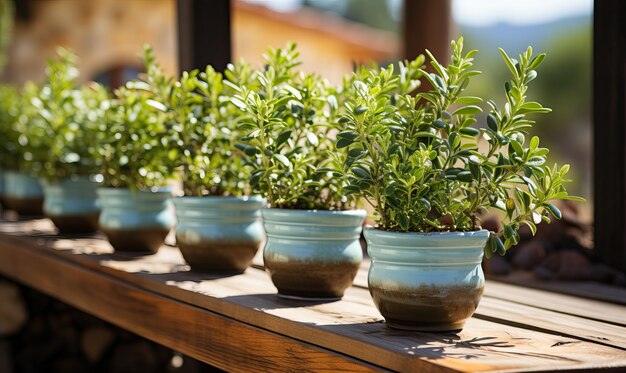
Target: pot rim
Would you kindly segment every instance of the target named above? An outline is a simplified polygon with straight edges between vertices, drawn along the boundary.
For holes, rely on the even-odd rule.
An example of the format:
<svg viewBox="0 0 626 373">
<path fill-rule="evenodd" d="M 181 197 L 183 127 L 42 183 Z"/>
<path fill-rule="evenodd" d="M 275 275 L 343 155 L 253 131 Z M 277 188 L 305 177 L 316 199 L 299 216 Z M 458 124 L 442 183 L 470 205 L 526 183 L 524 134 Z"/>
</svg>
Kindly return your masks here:
<svg viewBox="0 0 626 373">
<path fill-rule="evenodd" d="M 385 238 L 390 238 L 400 236 L 408 237 L 412 236 L 421 237 L 475 237 L 480 238 L 485 237 L 489 237 L 491 231 L 484 229 L 473 231 L 460 231 L 438 232 L 408 232 L 386 231 L 370 225 L 364 226 L 364 234 L 374 234 L 377 236 Z"/>
<path fill-rule="evenodd" d="M 248 196 L 188 196 L 185 195 L 181 196 L 174 196 L 173 199 L 175 201 L 179 200 L 192 201 L 210 201 L 208 200 L 215 201 L 239 201 L 262 202 L 266 203 L 266 199 L 258 195 Z"/>
<path fill-rule="evenodd" d="M 156 190 L 145 190 L 126 188 L 103 187 L 99 187 L 97 190 L 98 194 L 115 195 L 128 195 L 129 192 L 135 194 L 135 193 L 148 194 L 170 194 L 171 196 L 172 191 L 172 187 L 167 186 L 165 187 L 157 187 Z"/>
<path fill-rule="evenodd" d="M 368 212 L 364 209 L 342 210 L 328 210 L 306 209 L 308 210 L 300 209 L 291 209 L 270 207 L 262 208 L 262 213 L 293 215 L 307 216 L 308 215 L 324 215 L 331 216 L 335 215 L 346 216 L 359 216 L 366 217 Z"/>
</svg>

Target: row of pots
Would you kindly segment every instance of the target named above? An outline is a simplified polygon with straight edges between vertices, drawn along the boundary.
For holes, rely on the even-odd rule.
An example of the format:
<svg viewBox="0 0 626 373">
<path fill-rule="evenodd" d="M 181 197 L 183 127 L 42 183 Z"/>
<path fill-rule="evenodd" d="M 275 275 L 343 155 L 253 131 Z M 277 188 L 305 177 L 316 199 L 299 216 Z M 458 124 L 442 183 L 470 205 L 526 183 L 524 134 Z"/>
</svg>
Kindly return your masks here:
<svg viewBox="0 0 626 373">
<path fill-rule="evenodd" d="M 266 235 L 266 242 L 263 253 L 264 264 L 281 297 L 302 299 L 339 299 L 352 283 L 363 258 L 360 239 L 365 210 L 341 211 L 312 211 L 265 208 L 265 200 L 259 197 L 172 197 L 168 188 L 150 192 L 124 189 L 100 188 L 98 184 L 85 179 L 64 181 L 57 184 L 42 183 L 43 189 L 35 178 L 15 172 L 4 172 L 3 203 L 22 214 L 35 214 L 43 201 L 43 211 L 63 233 L 92 232 L 99 228 L 105 234 L 116 251 L 156 252 L 177 220 L 176 229 L 177 242 L 183 256 L 194 272 L 243 272 L 250 264 Z M 481 267 L 483 248 L 489 235 L 488 231 L 425 234 L 389 232 L 368 228 L 364 232 L 372 262 L 369 272 L 368 285 L 375 304 L 390 327 L 427 331 L 459 330 L 476 309 L 484 287 L 484 277 Z M 170 200 L 175 205 L 176 219 L 170 208 Z"/>
</svg>

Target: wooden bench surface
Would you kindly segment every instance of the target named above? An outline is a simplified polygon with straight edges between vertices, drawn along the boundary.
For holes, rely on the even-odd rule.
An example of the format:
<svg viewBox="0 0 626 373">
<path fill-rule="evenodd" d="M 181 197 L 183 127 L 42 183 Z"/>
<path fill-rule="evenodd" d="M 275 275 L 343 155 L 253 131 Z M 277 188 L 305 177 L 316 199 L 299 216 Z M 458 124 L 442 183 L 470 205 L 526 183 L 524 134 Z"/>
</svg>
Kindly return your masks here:
<svg viewBox="0 0 626 373">
<path fill-rule="evenodd" d="M 268 370 L 327 371 L 361 371 L 382 370 L 427 372 L 595 370 L 626 371 L 626 306 L 489 281 L 479 308 L 461 333 L 424 333 L 396 331 L 385 326 L 368 293 L 366 282 L 367 261 L 343 300 L 329 303 L 309 303 L 279 298 L 258 256 L 253 267 L 240 275 L 224 277 L 190 272 L 176 248 L 164 245 L 156 255 L 134 257 L 115 254 L 109 244 L 99 235 L 83 238 L 57 236 L 49 220 L 38 220 L 0 223 L 0 273 L 114 324 L 219 368 L 234 371 Z"/>
</svg>

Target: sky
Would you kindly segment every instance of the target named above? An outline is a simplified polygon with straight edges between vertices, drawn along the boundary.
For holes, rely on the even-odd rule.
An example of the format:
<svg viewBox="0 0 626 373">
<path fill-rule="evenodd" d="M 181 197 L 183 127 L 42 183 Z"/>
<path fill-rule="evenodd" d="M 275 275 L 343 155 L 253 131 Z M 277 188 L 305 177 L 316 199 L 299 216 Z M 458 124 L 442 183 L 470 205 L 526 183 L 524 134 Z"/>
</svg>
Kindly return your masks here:
<svg viewBox="0 0 626 373">
<path fill-rule="evenodd" d="M 474 26 L 488 26 L 497 23 L 509 23 L 517 25 L 539 24 L 574 16 L 591 15 L 593 8 L 593 0 L 453 0 L 453 16 L 455 21 L 463 25 Z"/>
<path fill-rule="evenodd" d="M 455 21 L 463 25 L 474 26 L 488 26 L 497 23 L 509 23 L 517 25 L 523 25 L 544 23 L 567 17 L 591 15 L 593 7 L 593 0 L 452 0 L 453 14 Z M 301 6 L 302 0 L 246 0 L 255 3 L 263 4 L 277 11 L 287 12 L 296 10 Z M 397 14 L 402 1 L 398 0 L 387 0 L 392 12 Z M 322 3 L 340 2 L 343 0 L 317 0 Z"/>
</svg>

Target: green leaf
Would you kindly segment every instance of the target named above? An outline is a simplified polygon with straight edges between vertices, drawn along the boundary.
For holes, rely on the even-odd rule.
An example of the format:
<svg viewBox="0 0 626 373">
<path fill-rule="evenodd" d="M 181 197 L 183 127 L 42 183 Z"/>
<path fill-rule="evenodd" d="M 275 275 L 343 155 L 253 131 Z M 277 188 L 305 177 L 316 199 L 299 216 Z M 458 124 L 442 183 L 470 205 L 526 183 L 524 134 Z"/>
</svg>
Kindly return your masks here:
<svg viewBox="0 0 626 373">
<path fill-rule="evenodd" d="M 453 104 L 466 105 L 478 104 L 483 102 L 483 99 L 479 97 L 469 96 L 465 96 L 461 97 L 458 97 L 453 103 Z"/>
<path fill-rule="evenodd" d="M 312 146 L 317 147 L 319 144 L 319 140 L 316 134 L 315 134 L 311 132 L 307 132 L 306 137 L 307 135 L 307 139 Z"/>
<path fill-rule="evenodd" d="M 496 117 L 492 114 L 491 113 L 487 115 L 487 124 L 489 128 L 495 132 L 497 132 L 499 129 L 498 123 Z"/>
<path fill-rule="evenodd" d="M 462 128 L 458 131 L 461 133 L 465 135 L 472 136 L 476 136 L 480 134 L 480 131 L 477 129 L 470 127 L 465 127 L 467 128 Z"/>
<path fill-rule="evenodd" d="M 438 119 L 433 122 L 433 126 L 439 129 L 442 129 L 446 127 L 446 123 L 442 120 L 440 119 Z"/>
<path fill-rule="evenodd" d="M 290 138 L 292 133 L 292 130 L 288 129 L 283 131 L 277 136 L 276 140 L 275 147 L 278 148 Z"/>
<path fill-rule="evenodd" d="M 357 106 L 353 111 L 355 115 L 360 115 L 368 111 L 368 109 L 367 107 Z"/>
<path fill-rule="evenodd" d="M 562 219 L 562 214 L 559 208 L 558 208 L 554 205 L 552 203 L 546 202 L 545 201 L 544 206 L 548 208 L 552 215 L 557 219 Z"/>
<path fill-rule="evenodd" d="M 504 244 L 502 242 L 499 237 L 496 236 L 495 239 L 496 251 L 497 251 L 499 255 L 504 256 L 506 252 L 506 248 Z"/>
<path fill-rule="evenodd" d="M 506 53 L 502 48 L 499 48 L 499 51 L 505 63 L 513 76 L 516 80 L 519 78 L 519 75 L 516 67 L 514 62 Z"/>
<path fill-rule="evenodd" d="M 233 104 L 241 109 L 246 109 L 247 106 L 243 101 L 236 97 L 232 97 L 231 100 L 231 101 Z"/>
<path fill-rule="evenodd" d="M 480 107 L 473 105 L 467 105 L 469 106 L 465 106 L 458 109 L 451 114 L 456 115 L 475 115 L 481 113 L 482 113 L 482 109 Z"/>
<path fill-rule="evenodd" d="M 281 154 L 277 153 L 276 152 L 273 156 L 281 163 L 285 166 L 287 167 L 291 166 L 291 163 L 287 157 Z"/>
<path fill-rule="evenodd" d="M 340 138 L 337 140 L 336 147 L 339 149 L 347 147 L 353 143 L 355 141 L 345 138 Z"/>
<path fill-rule="evenodd" d="M 469 171 L 462 171 L 457 174 L 456 175 L 456 179 L 463 182 L 470 182 L 474 180 L 474 178 L 471 172 Z"/>
</svg>

